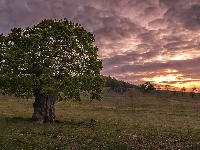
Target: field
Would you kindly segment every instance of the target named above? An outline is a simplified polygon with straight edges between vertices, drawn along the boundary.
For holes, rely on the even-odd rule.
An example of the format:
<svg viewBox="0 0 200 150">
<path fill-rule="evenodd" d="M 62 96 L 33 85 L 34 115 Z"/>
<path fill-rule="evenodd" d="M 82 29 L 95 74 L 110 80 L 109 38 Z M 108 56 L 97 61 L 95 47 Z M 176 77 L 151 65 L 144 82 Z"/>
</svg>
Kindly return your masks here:
<svg viewBox="0 0 200 150">
<path fill-rule="evenodd" d="M 5 96 L 0 96 L 0 150 L 30 150 L 57 149 L 62 150 L 84 149 L 93 150 L 98 149 L 113 150 L 134 149 L 132 150 L 153 149 L 161 150 L 168 149 L 179 149 L 187 150 L 185 149 L 200 150 L 200 94 L 196 94 L 193 100 L 189 93 L 184 93 L 183 97 L 179 92 L 175 93 L 168 91 L 155 91 L 147 93 L 143 93 L 133 89 L 123 94 L 111 92 L 108 93 L 106 89 L 104 89 L 104 97 L 102 101 L 91 101 L 85 96 L 81 102 L 73 101 L 74 100 L 56 102 L 56 123 L 49 123 L 39 124 L 31 121 L 30 118 L 33 112 L 33 106 L 32 108 L 33 99 L 27 99 L 29 100 Z"/>
</svg>

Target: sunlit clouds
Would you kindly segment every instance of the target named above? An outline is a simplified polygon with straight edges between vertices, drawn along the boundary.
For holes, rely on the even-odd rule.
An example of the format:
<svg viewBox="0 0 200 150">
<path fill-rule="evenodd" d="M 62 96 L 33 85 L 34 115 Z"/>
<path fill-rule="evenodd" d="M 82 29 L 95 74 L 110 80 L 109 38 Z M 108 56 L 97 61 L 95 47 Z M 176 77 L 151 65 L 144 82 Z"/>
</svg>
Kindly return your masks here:
<svg viewBox="0 0 200 150">
<path fill-rule="evenodd" d="M 183 74 L 179 74 L 177 70 L 170 70 L 168 69 L 165 75 L 158 75 L 154 77 L 150 78 L 143 78 L 143 80 L 148 81 L 152 81 L 157 85 L 158 85 L 164 89 L 165 89 L 165 86 L 168 85 L 171 87 L 171 90 L 178 90 L 182 89 L 179 87 L 185 87 L 190 90 L 187 91 L 191 91 L 193 87 L 199 87 L 196 85 L 199 85 L 200 80 L 198 79 L 190 78 L 186 78 Z"/>
<path fill-rule="evenodd" d="M 94 0 L 57 0 L 53 1 L 47 0 L 20 0 L 10 1 L 2 0 L 0 3 L 0 32 L 6 34 L 14 27 L 20 27 L 24 28 L 28 26 L 32 26 L 44 19 L 60 19 L 67 18 L 67 19 L 80 24 L 87 30 L 94 34 L 96 40 L 94 43 L 99 49 L 98 54 L 103 63 L 103 67 L 102 74 L 107 76 L 109 75 L 118 79 L 127 81 L 134 84 L 140 84 L 146 81 L 151 81 L 155 83 L 164 85 L 168 84 L 173 87 L 179 89 L 185 87 L 189 89 L 193 87 L 200 87 L 200 0 Z"/>
</svg>

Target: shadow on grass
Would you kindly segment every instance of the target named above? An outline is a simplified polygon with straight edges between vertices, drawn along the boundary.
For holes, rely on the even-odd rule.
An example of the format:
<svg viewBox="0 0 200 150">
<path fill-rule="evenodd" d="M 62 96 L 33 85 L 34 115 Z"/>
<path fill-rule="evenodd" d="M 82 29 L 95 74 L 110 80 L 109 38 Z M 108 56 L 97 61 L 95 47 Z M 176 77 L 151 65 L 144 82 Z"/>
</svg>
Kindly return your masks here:
<svg viewBox="0 0 200 150">
<path fill-rule="evenodd" d="M 55 120 L 55 122 L 49 123 L 37 123 L 37 122 L 32 120 L 31 118 L 15 117 L 6 117 L 4 118 L 0 118 L 0 123 L 16 124 L 23 123 L 28 124 L 32 123 L 30 124 L 55 124 L 63 126 L 78 126 L 93 127 L 97 125 L 99 123 L 97 122 L 93 119 L 86 121 L 67 121 Z"/>
<path fill-rule="evenodd" d="M 53 123 L 58 124 L 62 126 L 81 126 L 85 128 L 95 129 L 94 128 L 99 125 L 100 125 L 100 122 L 97 122 L 93 119 L 89 120 L 83 121 L 65 121 L 55 120 L 55 122 Z"/>
<path fill-rule="evenodd" d="M 4 122 L 9 123 L 15 123 L 13 124 L 18 123 L 23 123 L 21 122 L 25 123 L 29 123 L 33 122 L 30 118 L 16 117 L 6 117 L 4 118 L 0 118 L 0 123 Z"/>
</svg>

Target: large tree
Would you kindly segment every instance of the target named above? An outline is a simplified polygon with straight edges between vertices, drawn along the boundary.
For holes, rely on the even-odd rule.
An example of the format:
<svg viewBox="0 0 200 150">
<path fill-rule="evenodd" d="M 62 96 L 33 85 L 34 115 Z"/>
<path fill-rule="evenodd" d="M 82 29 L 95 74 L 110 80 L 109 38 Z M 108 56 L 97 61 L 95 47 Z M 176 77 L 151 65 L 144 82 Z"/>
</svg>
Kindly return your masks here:
<svg viewBox="0 0 200 150">
<path fill-rule="evenodd" d="M 102 99 L 102 87 L 104 84 L 104 80 L 100 72 L 102 68 L 102 61 L 98 59 L 98 48 L 92 45 L 95 39 L 93 34 L 85 30 L 81 25 L 70 22 L 66 19 L 62 20 L 44 20 L 30 28 L 29 26 L 25 29 L 17 28 L 11 29 L 11 32 L 5 37 L 2 33 L 0 36 L 0 88 L 3 93 L 13 95 L 24 98 L 28 98 L 35 97 L 35 102 L 33 103 L 34 111 L 32 119 L 38 122 L 53 122 L 55 119 L 55 113 L 54 104 L 57 99 L 73 99 L 80 100 L 80 93 L 83 91 L 89 94 L 91 99 Z"/>
</svg>

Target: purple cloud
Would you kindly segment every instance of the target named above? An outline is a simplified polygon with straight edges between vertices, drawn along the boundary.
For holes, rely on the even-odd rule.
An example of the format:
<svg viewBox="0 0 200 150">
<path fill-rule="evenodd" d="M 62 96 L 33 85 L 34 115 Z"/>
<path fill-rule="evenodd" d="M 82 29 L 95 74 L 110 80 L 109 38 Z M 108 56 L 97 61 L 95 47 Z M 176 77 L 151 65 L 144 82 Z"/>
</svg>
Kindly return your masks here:
<svg viewBox="0 0 200 150">
<path fill-rule="evenodd" d="M 5 35 L 9 33 L 11 28 L 18 27 L 24 28 L 28 26 L 32 26 L 44 19 L 60 19 L 67 18 L 67 19 L 80 24 L 87 30 L 91 32 L 95 35 L 96 40 L 94 44 L 98 46 L 99 50 L 99 58 L 103 60 L 103 67 L 102 74 L 111 76 L 134 83 L 140 83 L 144 82 L 144 78 L 152 78 L 156 76 L 166 76 L 170 74 L 166 72 L 167 69 L 175 70 L 185 78 L 191 78 L 191 80 L 184 82 L 196 81 L 200 79 L 199 69 L 200 63 L 200 57 L 199 53 L 200 45 L 200 37 L 199 33 L 200 25 L 200 2 L 197 0 L 161 0 L 157 1 L 147 0 L 143 1 L 137 0 L 68 0 L 57 0 L 53 1 L 49 0 L 17 0 L 13 1 L 7 0 L 2 0 L 0 3 L 0 32 L 5 34 Z M 178 81 L 171 81 L 172 84 Z"/>
</svg>

